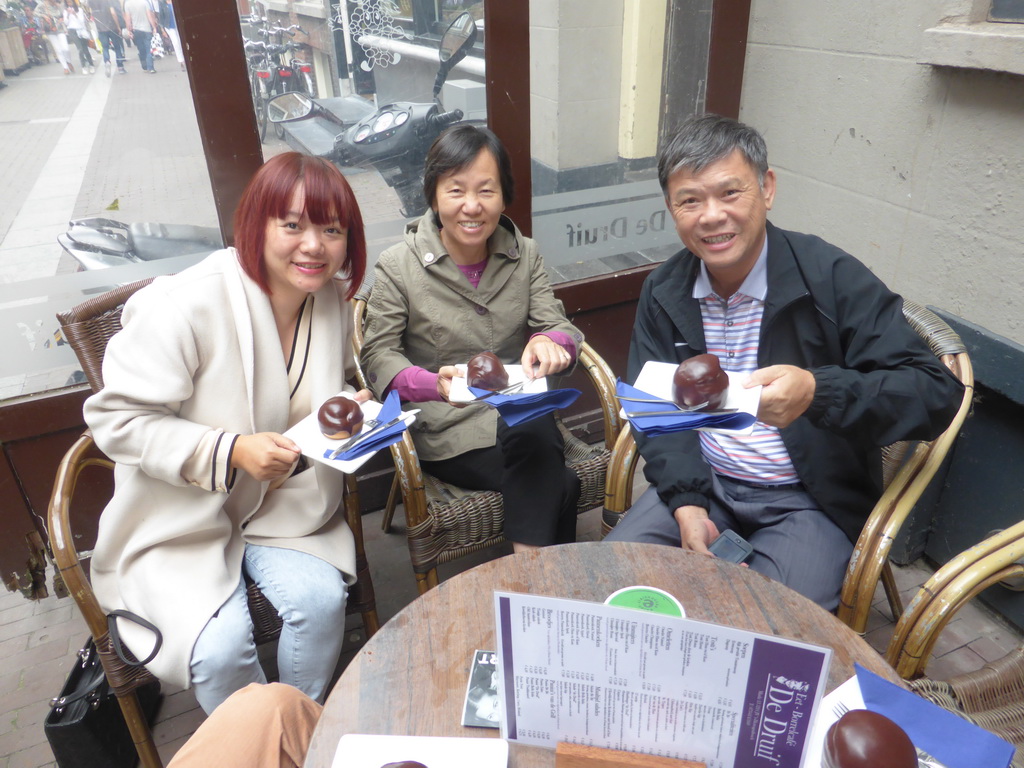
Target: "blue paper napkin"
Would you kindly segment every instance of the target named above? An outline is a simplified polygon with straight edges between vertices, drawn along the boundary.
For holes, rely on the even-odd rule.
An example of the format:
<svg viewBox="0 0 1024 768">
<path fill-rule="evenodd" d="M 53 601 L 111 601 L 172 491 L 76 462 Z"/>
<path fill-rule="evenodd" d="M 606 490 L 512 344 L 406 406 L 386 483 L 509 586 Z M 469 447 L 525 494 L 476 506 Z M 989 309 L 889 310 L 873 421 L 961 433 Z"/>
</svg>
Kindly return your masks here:
<svg viewBox="0 0 1024 768">
<path fill-rule="evenodd" d="M 857 679 L 866 707 L 893 720 L 907 733 L 913 743 L 950 768 L 1008 768 L 1015 751 L 1014 746 L 986 730 L 933 703 L 878 676 L 857 664 L 856 669 Z"/>
<path fill-rule="evenodd" d="M 377 431 L 370 437 L 362 441 L 335 457 L 335 461 L 349 461 L 378 450 L 401 440 L 403 432 L 407 429 L 406 421 L 400 421 L 387 428 Z M 377 417 L 379 423 L 386 423 L 401 414 L 401 404 L 397 392 L 392 391 L 385 400 Z M 331 448 L 324 452 L 324 458 L 328 458 L 335 448 Z"/>
<path fill-rule="evenodd" d="M 571 405 L 581 394 L 579 390 L 568 388 L 534 393 L 524 393 L 505 395 L 493 395 L 479 402 L 495 407 L 509 426 L 514 426 Z M 477 398 L 490 394 L 488 390 L 470 387 L 469 391 Z"/>
<path fill-rule="evenodd" d="M 741 430 L 750 427 L 757 418 L 751 413 L 741 412 L 719 414 L 681 411 L 677 413 L 654 416 L 636 416 L 635 414 L 649 412 L 662 412 L 673 408 L 666 400 L 656 403 L 647 403 L 622 400 L 620 404 L 624 412 L 635 415 L 627 418 L 632 428 L 649 436 L 655 436 L 704 427 Z M 653 396 L 619 380 L 616 385 L 616 394 L 620 397 L 628 397 L 646 399 L 658 399 Z"/>
</svg>

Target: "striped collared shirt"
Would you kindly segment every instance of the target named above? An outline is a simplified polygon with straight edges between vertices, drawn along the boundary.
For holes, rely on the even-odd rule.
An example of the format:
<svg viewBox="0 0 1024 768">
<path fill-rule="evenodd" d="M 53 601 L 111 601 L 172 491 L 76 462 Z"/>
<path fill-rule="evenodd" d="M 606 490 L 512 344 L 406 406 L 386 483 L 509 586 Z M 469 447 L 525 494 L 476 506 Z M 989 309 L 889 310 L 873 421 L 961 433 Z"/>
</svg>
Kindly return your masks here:
<svg viewBox="0 0 1024 768">
<path fill-rule="evenodd" d="M 715 294 L 703 262 L 693 288 L 693 297 L 699 301 L 707 349 L 709 353 L 717 356 L 726 371 L 750 374 L 758 368 L 757 356 L 761 325 L 767 290 L 767 239 L 758 260 L 738 290 L 727 301 Z M 703 455 L 715 473 L 753 483 L 769 485 L 797 483 L 799 479 L 777 428 L 756 421 L 751 435 L 725 434 L 702 431 L 698 432 Z"/>
</svg>

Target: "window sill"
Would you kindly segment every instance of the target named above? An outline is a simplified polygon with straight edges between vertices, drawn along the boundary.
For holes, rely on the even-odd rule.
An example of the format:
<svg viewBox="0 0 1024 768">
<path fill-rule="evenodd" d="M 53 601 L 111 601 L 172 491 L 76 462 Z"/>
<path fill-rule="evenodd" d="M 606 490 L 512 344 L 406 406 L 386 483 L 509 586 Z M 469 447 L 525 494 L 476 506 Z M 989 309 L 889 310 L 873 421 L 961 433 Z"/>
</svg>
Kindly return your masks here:
<svg viewBox="0 0 1024 768">
<path fill-rule="evenodd" d="M 1024 25 L 1004 23 L 968 23 L 959 21 L 939 25 L 925 30 L 919 64 L 989 70 L 1024 75 Z"/>
</svg>

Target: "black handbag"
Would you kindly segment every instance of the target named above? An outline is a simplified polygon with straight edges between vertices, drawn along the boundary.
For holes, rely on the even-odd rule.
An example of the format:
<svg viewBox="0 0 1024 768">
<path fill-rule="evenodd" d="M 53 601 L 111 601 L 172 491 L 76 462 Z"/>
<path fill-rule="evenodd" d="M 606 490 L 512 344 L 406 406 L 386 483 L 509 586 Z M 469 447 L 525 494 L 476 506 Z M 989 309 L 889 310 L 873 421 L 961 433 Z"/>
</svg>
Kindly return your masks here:
<svg viewBox="0 0 1024 768">
<path fill-rule="evenodd" d="M 51 710 L 44 720 L 44 730 L 59 768 L 132 768 L 138 760 L 138 755 L 118 702 L 107 681 L 95 643 L 91 636 L 78 654 L 79 659 L 69 674 L 59 696 L 51 701 Z M 148 722 L 152 723 L 161 699 L 159 682 L 153 678 L 136 689 L 142 710 Z"/>
</svg>

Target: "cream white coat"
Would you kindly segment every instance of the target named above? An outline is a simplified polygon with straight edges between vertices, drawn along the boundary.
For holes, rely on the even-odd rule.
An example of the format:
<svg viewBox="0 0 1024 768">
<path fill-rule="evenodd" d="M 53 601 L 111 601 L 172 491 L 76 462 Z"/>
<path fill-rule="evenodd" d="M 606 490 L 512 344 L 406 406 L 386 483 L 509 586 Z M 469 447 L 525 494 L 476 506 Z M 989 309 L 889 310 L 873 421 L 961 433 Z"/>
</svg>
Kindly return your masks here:
<svg viewBox="0 0 1024 768">
<path fill-rule="evenodd" d="M 343 571 L 350 584 L 355 578 L 354 540 L 342 513 L 343 474 L 318 462 L 268 495 L 268 486 L 239 471 L 230 493 L 211 492 L 187 483 L 180 472 L 211 427 L 230 433 L 283 432 L 288 428 L 289 392 L 285 362 L 268 297 L 242 272 L 233 249 L 225 249 L 177 275 L 159 278 L 132 297 L 123 309 L 123 329 L 109 342 L 103 364 L 104 389 L 85 402 L 85 417 L 100 448 L 116 462 L 114 496 L 102 514 L 92 567 L 92 582 L 104 611 L 125 607 L 154 623 L 163 632 L 164 647 L 148 667 L 158 678 L 187 687 L 192 649 L 201 629 L 238 584 L 245 542 L 289 548 L 316 555 Z M 355 371 L 350 344 L 352 316 L 343 281 L 333 281 L 315 294 L 308 370 L 313 406 L 342 390 Z M 151 633 L 121 621 L 122 636 L 140 659 L 152 645 Z"/>
</svg>

